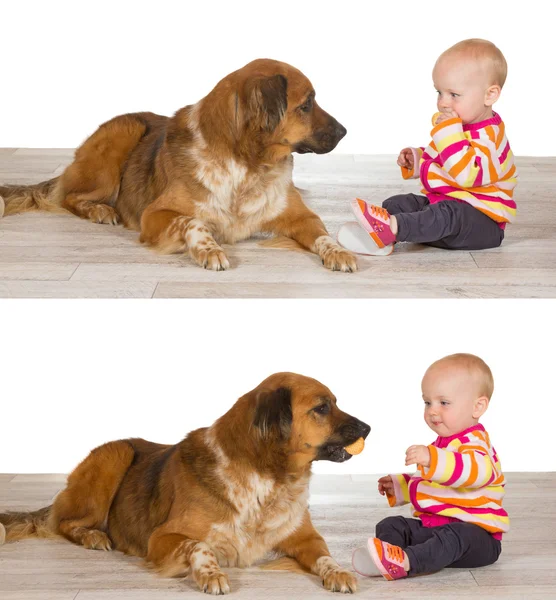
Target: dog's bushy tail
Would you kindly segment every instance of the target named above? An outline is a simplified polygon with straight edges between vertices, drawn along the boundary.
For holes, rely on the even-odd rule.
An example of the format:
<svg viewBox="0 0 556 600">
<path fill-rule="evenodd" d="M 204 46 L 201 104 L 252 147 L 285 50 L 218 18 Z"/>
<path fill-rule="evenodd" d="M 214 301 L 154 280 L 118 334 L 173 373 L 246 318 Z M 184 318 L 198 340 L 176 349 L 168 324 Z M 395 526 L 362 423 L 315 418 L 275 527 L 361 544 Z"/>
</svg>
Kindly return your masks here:
<svg viewBox="0 0 556 600">
<path fill-rule="evenodd" d="M 264 570 L 271 570 L 286 571 L 298 573 L 305 574 L 311 573 L 311 571 L 301 566 L 299 562 L 293 558 L 287 557 L 282 557 L 270 561 L 270 562 L 260 565 L 260 568 Z"/>
<path fill-rule="evenodd" d="M 30 512 L 14 512 L 0 513 L 0 545 L 4 543 L 33 537 L 46 538 L 53 538 L 59 536 L 51 530 L 48 524 L 51 506 L 47 506 L 36 511 Z"/>
<path fill-rule="evenodd" d="M 66 213 L 67 211 L 61 207 L 61 200 L 58 183 L 60 179 L 57 177 L 37 184 L 29 185 L 0 185 L 0 217 L 18 213 L 39 210 L 54 212 L 62 212 Z"/>
</svg>

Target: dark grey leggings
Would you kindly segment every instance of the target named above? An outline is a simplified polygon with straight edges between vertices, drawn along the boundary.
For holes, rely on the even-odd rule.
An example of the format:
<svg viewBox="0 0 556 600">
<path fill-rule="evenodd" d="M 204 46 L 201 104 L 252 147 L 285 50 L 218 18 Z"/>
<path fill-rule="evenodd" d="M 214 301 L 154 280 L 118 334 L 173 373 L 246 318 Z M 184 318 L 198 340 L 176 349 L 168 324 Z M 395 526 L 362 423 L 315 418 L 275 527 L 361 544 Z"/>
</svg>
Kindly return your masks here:
<svg viewBox="0 0 556 600">
<path fill-rule="evenodd" d="M 462 522 L 456 522 L 436 527 L 424 527 L 419 519 L 407 518 L 400 516 L 392 516 L 377 523 L 375 536 L 379 539 L 403 548 L 408 556 L 410 564 L 409 576 L 425 573 L 435 572 L 446 567 L 470 569 L 489 565 L 496 562 L 501 552 L 501 542 L 495 538 L 483 528 L 473 524 Z"/>
<path fill-rule="evenodd" d="M 495 221 L 477 209 L 467 203 L 448 200 L 433 204 L 424 196 L 412 194 L 404 194 L 391 197 L 383 202 L 383 207 L 392 215 L 396 215 L 398 226 L 397 241 L 421 243 L 445 249 L 472 250 L 478 250 L 497 247 L 501 245 L 504 236 L 504 232 Z"/>
</svg>

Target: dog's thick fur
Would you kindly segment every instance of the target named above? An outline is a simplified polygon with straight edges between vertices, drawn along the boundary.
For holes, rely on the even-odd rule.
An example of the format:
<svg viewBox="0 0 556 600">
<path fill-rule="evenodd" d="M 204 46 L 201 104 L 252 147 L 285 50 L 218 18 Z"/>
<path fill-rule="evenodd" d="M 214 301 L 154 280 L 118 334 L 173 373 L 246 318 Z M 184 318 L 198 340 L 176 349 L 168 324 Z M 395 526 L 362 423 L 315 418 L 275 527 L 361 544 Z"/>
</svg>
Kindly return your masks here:
<svg viewBox="0 0 556 600">
<path fill-rule="evenodd" d="M 184 576 L 190 573 L 202 591 L 214 594 L 229 593 L 228 577 L 219 567 L 245 567 L 274 551 L 296 560 L 296 565 L 319 576 L 326 588 L 333 591 L 354 592 L 357 579 L 333 560 L 323 539 L 313 527 L 308 509 L 309 482 L 313 460 L 345 461 L 351 457 L 344 448 L 360 437 L 367 437 L 369 426 L 339 409 L 330 390 L 314 379 L 291 373 L 278 373 L 269 377 L 256 388 L 239 399 L 231 409 L 210 427 L 192 431 L 177 445 L 162 445 L 139 439 L 118 440 L 98 447 L 70 474 L 66 487 L 55 499 L 51 506 L 32 513 L 0 513 L 7 540 L 58 535 L 89 548 L 108 550 L 112 548 L 145 558 L 149 566 L 166 576 Z"/>
<path fill-rule="evenodd" d="M 229 262 L 219 243 L 233 243 L 257 233 L 266 233 L 293 239 L 301 246 L 319 255 L 327 268 L 344 271 L 356 271 L 355 257 L 331 240 L 321 219 L 306 207 L 292 181 L 293 152 L 329 153 L 346 133 L 345 128 L 317 105 L 312 84 L 300 71 L 284 63 L 267 59 L 259 59 L 228 75 L 203 100 L 179 110 L 171 119 L 148 112 L 119 116 L 102 125 L 76 152 L 74 161 L 60 177 L 34 186 L 0 186 L 0 196 L 4 197 L 6 215 L 29 210 L 66 210 L 95 222 L 116 224 L 121 222 L 127 227 L 140 231 L 140 240 L 162 253 L 188 252 L 198 265 L 215 270 L 228 269 Z"/>
</svg>

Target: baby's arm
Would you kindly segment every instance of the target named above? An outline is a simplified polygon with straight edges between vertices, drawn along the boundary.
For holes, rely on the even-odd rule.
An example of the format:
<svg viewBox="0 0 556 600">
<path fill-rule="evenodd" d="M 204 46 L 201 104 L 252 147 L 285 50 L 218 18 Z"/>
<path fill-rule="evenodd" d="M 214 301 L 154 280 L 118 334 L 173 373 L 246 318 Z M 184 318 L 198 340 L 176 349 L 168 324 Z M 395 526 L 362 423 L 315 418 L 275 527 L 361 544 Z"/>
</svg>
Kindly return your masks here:
<svg viewBox="0 0 556 600">
<path fill-rule="evenodd" d="M 497 482 L 501 476 L 497 471 L 489 455 L 486 445 L 474 440 L 472 444 L 464 444 L 455 451 L 438 448 L 432 445 L 428 446 L 430 453 L 430 465 L 426 467 L 418 465 L 422 477 L 427 480 L 452 487 L 479 488 L 487 486 Z"/>
<path fill-rule="evenodd" d="M 424 148 L 406 147 L 400 153 L 397 162 L 401 169 L 402 177 L 405 179 L 419 178 L 419 164 Z"/>
<path fill-rule="evenodd" d="M 379 479 L 378 484 L 379 493 L 382 495 L 386 494 L 388 502 L 391 507 L 404 505 L 410 502 L 408 483 L 411 475 L 406 474 L 395 474 L 385 476 Z"/>
<path fill-rule="evenodd" d="M 495 183 L 507 176 L 509 163 L 501 163 L 495 141 L 487 139 L 468 140 L 465 136 L 461 119 L 454 117 L 440 122 L 433 129 L 431 133 L 434 144 L 438 152 L 437 160 L 441 163 L 442 167 L 457 183 L 462 188 L 480 187 Z"/>
</svg>

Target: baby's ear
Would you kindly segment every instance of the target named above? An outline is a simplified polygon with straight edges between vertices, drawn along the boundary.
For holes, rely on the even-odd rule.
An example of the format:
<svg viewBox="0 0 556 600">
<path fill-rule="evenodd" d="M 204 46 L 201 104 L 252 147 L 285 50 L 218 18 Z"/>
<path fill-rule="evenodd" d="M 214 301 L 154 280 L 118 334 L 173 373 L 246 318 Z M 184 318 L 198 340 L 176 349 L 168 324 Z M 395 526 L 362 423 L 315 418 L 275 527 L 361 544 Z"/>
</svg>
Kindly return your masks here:
<svg viewBox="0 0 556 600">
<path fill-rule="evenodd" d="M 487 90 L 485 94 L 485 106 L 491 106 L 499 99 L 501 92 L 500 86 L 496 85 L 491 85 Z"/>
<path fill-rule="evenodd" d="M 486 411 L 489 405 L 489 399 L 485 396 L 481 396 L 475 401 L 473 409 L 473 418 L 477 419 L 481 417 Z"/>
</svg>

